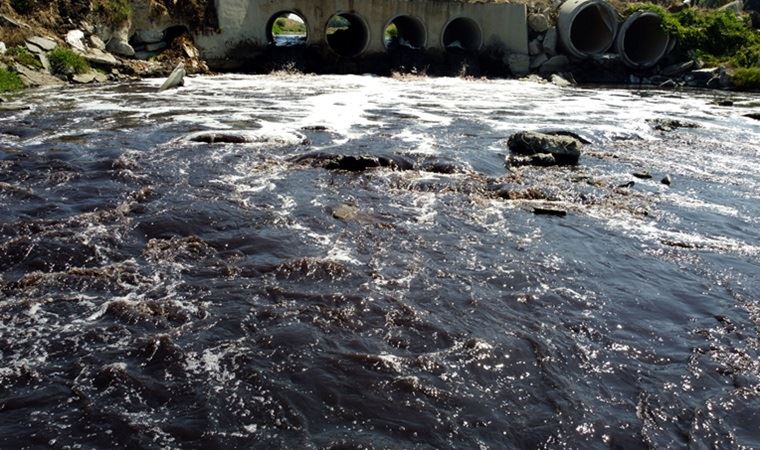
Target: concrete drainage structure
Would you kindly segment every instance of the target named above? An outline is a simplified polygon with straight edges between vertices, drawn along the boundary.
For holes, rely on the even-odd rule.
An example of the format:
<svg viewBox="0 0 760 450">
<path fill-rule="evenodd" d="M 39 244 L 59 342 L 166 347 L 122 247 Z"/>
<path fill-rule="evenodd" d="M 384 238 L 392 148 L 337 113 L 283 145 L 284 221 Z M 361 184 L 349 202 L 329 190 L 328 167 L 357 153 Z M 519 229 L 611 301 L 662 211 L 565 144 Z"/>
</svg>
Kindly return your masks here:
<svg viewBox="0 0 760 450">
<path fill-rule="evenodd" d="M 395 39 L 385 40 L 386 47 L 390 49 L 396 46 L 403 46 L 415 50 L 425 48 L 427 41 L 427 32 L 422 21 L 416 17 L 405 15 L 399 15 L 391 20 L 388 24 L 385 29 L 392 25 L 396 26 L 397 34 Z"/>
<path fill-rule="evenodd" d="M 448 50 L 475 54 L 487 50 L 495 54 L 528 53 L 526 11 L 525 5 L 505 3 L 478 3 L 444 2 L 437 0 L 270 0 L 216 0 L 219 33 L 195 35 L 196 44 L 212 67 L 225 67 L 235 60 L 253 59 L 265 52 L 272 42 L 271 21 L 284 11 L 295 13 L 303 19 L 307 30 L 304 45 L 312 51 L 317 51 L 326 58 L 339 58 L 357 60 L 385 54 L 397 47 L 416 49 L 432 55 L 444 55 Z M 389 46 L 385 38 L 385 29 L 392 22 L 398 30 L 397 46 Z M 336 16 L 341 18 L 343 27 L 329 27 L 330 20 Z"/>
<path fill-rule="evenodd" d="M 618 14 L 610 4 L 603 0 L 567 0 L 559 9 L 558 27 L 561 41 L 564 48 L 568 54 L 577 58 L 583 58 L 604 53 L 613 45 L 618 28 Z"/>
<path fill-rule="evenodd" d="M 634 68 L 647 68 L 655 65 L 660 59 L 664 57 L 670 48 L 671 36 L 661 28 L 662 18 L 656 13 L 649 11 L 640 11 L 630 15 L 620 28 L 616 42 L 616 48 L 623 62 L 628 66 Z"/>
</svg>

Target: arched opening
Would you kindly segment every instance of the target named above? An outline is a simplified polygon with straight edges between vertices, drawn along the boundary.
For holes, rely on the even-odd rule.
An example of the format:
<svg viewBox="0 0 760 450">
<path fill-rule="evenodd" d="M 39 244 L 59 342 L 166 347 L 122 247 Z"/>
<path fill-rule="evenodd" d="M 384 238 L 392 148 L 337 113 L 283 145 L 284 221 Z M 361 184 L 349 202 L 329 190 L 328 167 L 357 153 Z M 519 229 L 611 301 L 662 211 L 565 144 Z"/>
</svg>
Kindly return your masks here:
<svg viewBox="0 0 760 450">
<path fill-rule="evenodd" d="M 624 24 L 620 31 L 618 39 L 622 39 L 622 49 L 619 45 L 619 51 L 626 64 L 636 67 L 650 67 L 657 63 L 666 53 L 669 45 L 670 37 L 662 28 L 662 20 L 660 16 L 651 12 L 644 12 L 637 15 L 632 15 Z"/>
<path fill-rule="evenodd" d="M 349 57 L 356 56 L 363 52 L 367 45 L 369 40 L 369 33 L 367 24 L 361 17 L 354 13 L 338 13 L 330 18 L 327 24 L 326 31 L 326 40 L 329 47 L 336 53 L 342 56 Z"/>
<path fill-rule="evenodd" d="M 570 39 L 573 46 L 581 55 L 590 55 L 599 54 L 609 49 L 615 38 L 617 27 L 617 19 L 615 10 L 606 4 L 591 3 L 582 8 L 572 20 Z"/>
<path fill-rule="evenodd" d="M 297 13 L 290 11 L 283 11 L 272 16 L 267 23 L 267 37 L 269 44 L 278 47 L 284 47 L 302 45 L 307 44 L 308 34 L 306 23 L 303 17 Z"/>
<path fill-rule="evenodd" d="M 402 15 L 396 17 L 389 22 L 384 31 L 384 44 L 388 50 L 404 48 L 416 50 L 421 49 L 426 45 L 426 31 L 422 22 L 415 17 Z"/>
<path fill-rule="evenodd" d="M 482 37 L 480 28 L 474 20 L 464 17 L 459 17 L 450 21 L 444 30 L 443 37 L 443 46 L 448 51 L 459 51 L 474 52 L 479 50 L 482 44 Z"/>
</svg>

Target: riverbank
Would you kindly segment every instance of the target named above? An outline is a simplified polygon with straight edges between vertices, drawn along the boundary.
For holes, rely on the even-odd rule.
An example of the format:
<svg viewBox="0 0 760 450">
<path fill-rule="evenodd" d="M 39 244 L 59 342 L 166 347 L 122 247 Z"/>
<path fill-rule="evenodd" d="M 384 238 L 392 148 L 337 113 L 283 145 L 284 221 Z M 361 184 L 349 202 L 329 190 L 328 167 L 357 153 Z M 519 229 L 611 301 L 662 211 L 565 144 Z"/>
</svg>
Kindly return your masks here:
<svg viewBox="0 0 760 450">
<path fill-rule="evenodd" d="M 753 10 L 757 5 L 739 0 L 715 9 L 678 5 L 667 8 L 653 4 L 614 3 L 616 14 L 622 19 L 646 10 L 661 17 L 661 29 L 668 33 L 671 43 L 655 64 L 640 64 L 634 67 L 618 53 L 606 52 L 579 58 L 562 43 L 557 7 L 545 2 L 528 3 L 529 54 L 505 54 L 486 49 L 478 54 L 457 53 L 436 54 L 405 49 L 365 58 L 325 58 L 324 50 L 313 46 L 271 47 L 257 52 L 255 57 L 233 69 L 253 73 L 266 73 L 282 69 L 314 73 L 373 73 L 383 75 L 407 72 L 446 76 L 463 75 L 499 78 L 537 76 L 560 85 L 579 84 L 608 84 L 667 88 L 700 87 L 733 90 L 754 90 L 760 88 L 760 14 Z M 213 33 L 217 24 L 212 3 L 200 0 L 184 2 L 182 7 L 155 0 L 101 0 L 90 2 L 59 0 L 42 5 L 33 0 L 5 0 L 0 5 L 0 92 L 12 92 L 28 87 L 127 81 L 148 77 L 165 77 L 180 63 L 191 74 L 212 72 L 192 40 L 196 33 Z M 220 71 L 232 69 L 221 65 L 211 68 Z"/>
</svg>

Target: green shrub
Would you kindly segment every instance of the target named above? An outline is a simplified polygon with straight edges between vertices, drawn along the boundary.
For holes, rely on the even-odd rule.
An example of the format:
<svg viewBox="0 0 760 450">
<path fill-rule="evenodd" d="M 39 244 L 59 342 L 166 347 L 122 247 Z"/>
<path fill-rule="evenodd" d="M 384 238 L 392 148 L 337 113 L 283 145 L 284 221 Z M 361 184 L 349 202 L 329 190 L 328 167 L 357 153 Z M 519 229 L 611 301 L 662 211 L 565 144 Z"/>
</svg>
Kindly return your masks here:
<svg viewBox="0 0 760 450">
<path fill-rule="evenodd" d="M 37 68 L 41 68 L 43 67 L 38 57 L 31 52 L 26 48 L 18 46 L 8 49 L 7 54 L 20 63 L 27 66 Z"/>
<path fill-rule="evenodd" d="M 132 8 L 130 0 L 92 0 L 93 9 L 107 20 L 112 25 L 118 25 L 127 21 L 132 15 Z"/>
<path fill-rule="evenodd" d="M 24 85 L 20 78 L 16 73 L 0 68 L 0 92 L 8 92 L 17 91 L 23 89 Z"/>
<path fill-rule="evenodd" d="M 743 68 L 735 69 L 732 73 L 733 82 L 735 86 L 741 89 L 760 89 L 760 67 L 754 67 L 752 68 Z"/>
<path fill-rule="evenodd" d="M 48 53 L 48 57 L 53 73 L 61 75 L 67 75 L 73 73 L 79 74 L 84 73 L 90 70 L 90 66 L 85 58 L 69 49 L 61 47 L 58 47 Z"/>
</svg>

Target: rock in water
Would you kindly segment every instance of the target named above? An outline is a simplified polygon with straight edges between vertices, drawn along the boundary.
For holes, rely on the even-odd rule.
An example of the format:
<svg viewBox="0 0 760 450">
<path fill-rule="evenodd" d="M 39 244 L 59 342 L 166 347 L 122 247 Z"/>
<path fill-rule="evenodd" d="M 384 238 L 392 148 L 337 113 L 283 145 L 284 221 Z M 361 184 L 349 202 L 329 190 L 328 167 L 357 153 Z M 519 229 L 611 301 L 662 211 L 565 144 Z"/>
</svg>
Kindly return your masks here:
<svg viewBox="0 0 760 450">
<path fill-rule="evenodd" d="M 666 175 L 661 181 L 662 184 L 670 186 L 672 182 L 670 175 Z"/>
<path fill-rule="evenodd" d="M 637 178 L 644 179 L 650 179 L 653 177 L 652 176 L 649 172 L 643 171 L 637 171 L 639 172 L 634 172 L 632 175 Z"/>
<path fill-rule="evenodd" d="M 509 138 L 508 145 L 512 153 L 523 156 L 546 155 L 551 155 L 557 165 L 577 165 L 580 155 L 580 142 L 573 137 L 560 135 L 552 135 L 529 131 L 516 133 Z M 550 158 L 540 158 L 539 160 L 545 164 Z"/>
<path fill-rule="evenodd" d="M 186 74 L 184 64 L 180 63 L 162 85 L 159 89 L 159 92 L 185 85 L 184 84 L 184 78 Z"/>
<path fill-rule="evenodd" d="M 342 204 L 337 207 L 333 209 L 332 214 L 334 218 L 341 220 L 351 220 L 355 218 L 358 210 L 355 206 L 347 204 Z"/>
</svg>

